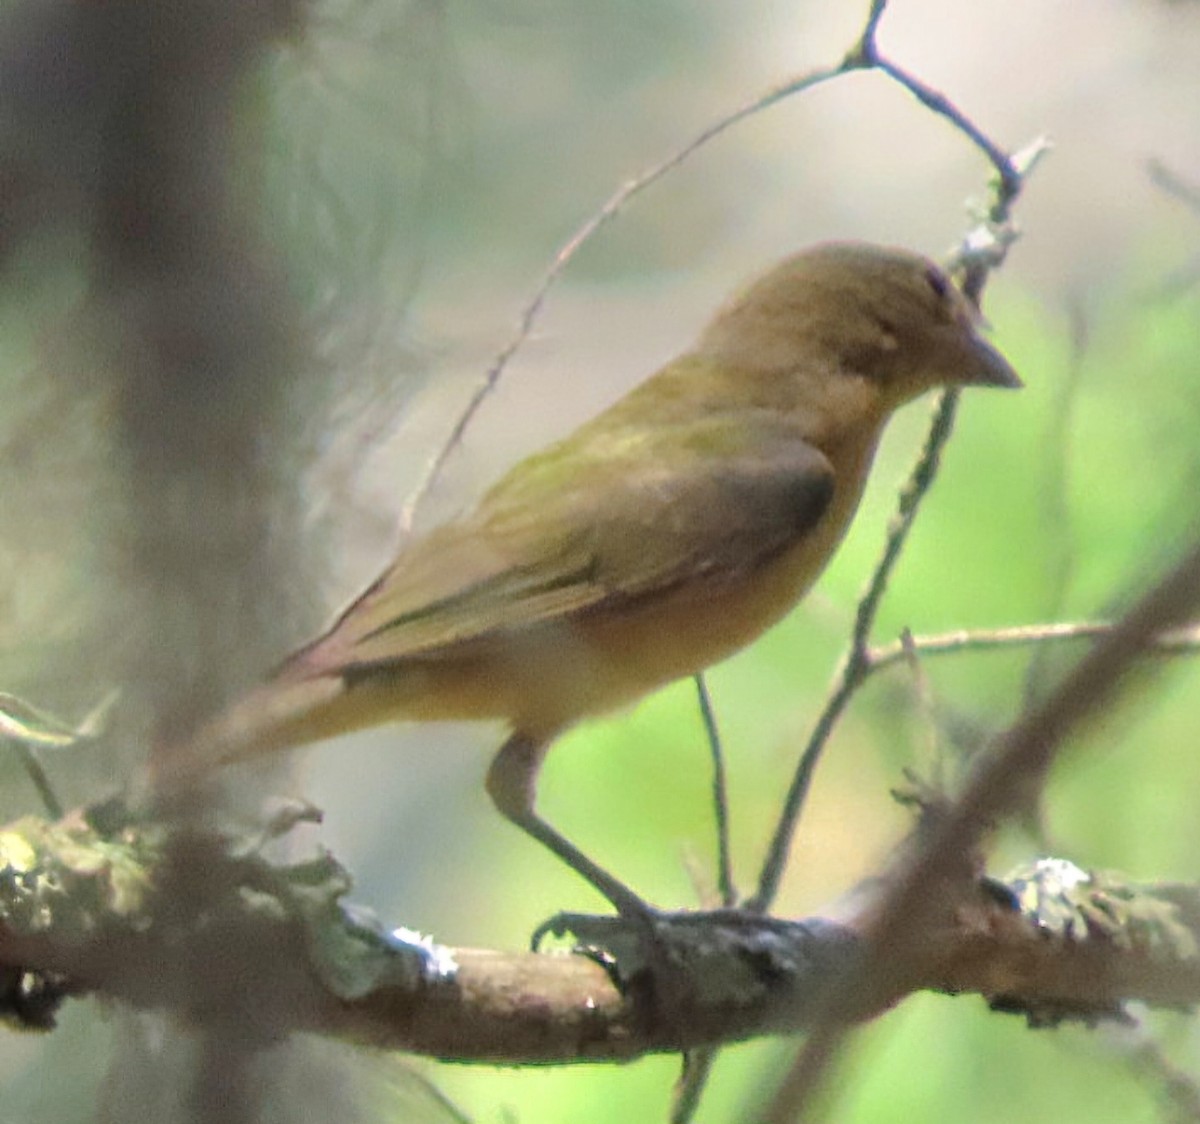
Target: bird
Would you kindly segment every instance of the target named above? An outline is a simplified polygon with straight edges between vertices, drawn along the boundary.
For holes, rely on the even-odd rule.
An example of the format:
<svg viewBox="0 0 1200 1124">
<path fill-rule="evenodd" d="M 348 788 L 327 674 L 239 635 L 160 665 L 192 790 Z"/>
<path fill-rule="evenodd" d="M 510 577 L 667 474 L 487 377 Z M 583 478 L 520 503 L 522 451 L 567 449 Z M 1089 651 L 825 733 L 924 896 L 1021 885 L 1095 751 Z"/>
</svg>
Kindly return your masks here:
<svg viewBox="0 0 1200 1124">
<path fill-rule="evenodd" d="M 1015 369 L 983 335 L 982 317 L 941 266 L 911 250 L 860 242 L 825 242 L 791 254 L 739 291 L 714 314 L 693 345 L 580 428 L 516 464 L 465 514 L 402 545 L 396 560 L 323 632 L 159 760 L 156 783 L 170 791 L 226 765 L 395 720 L 501 720 L 508 733 L 487 771 L 486 788 L 498 812 L 575 869 L 623 915 L 644 915 L 648 904 L 541 817 L 536 800 L 538 771 L 554 739 L 581 720 L 619 710 L 667 683 L 698 673 L 751 643 L 798 604 L 830 560 L 856 512 L 882 431 L 895 410 L 935 386 L 1021 387 Z"/>
</svg>

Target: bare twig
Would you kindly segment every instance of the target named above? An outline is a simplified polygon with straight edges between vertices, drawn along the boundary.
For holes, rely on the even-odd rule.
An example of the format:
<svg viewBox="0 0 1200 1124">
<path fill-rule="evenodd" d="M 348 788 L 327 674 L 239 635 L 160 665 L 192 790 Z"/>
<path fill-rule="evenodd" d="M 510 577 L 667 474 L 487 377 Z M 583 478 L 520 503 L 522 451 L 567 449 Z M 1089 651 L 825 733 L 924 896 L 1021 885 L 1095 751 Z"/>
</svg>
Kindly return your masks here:
<svg viewBox="0 0 1200 1124">
<path fill-rule="evenodd" d="M 834 685 L 811 733 L 790 786 L 775 831 L 761 867 L 756 893 L 746 904 L 751 911 L 768 912 L 777 893 L 793 837 L 818 762 L 841 715 L 868 674 L 867 643 L 882 597 L 925 494 L 935 478 L 941 454 L 951 432 L 957 405 L 957 393 L 947 391 L 938 401 L 926 442 L 900 498 L 899 512 L 890 527 L 882 556 L 857 607 L 849 650 L 835 676 Z"/>
<path fill-rule="evenodd" d="M 946 782 L 933 689 L 910 630 L 904 629 L 899 641 L 904 653 L 904 661 L 912 680 L 924 735 L 926 763 L 917 765 L 915 771 L 935 793 L 940 795 L 946 791 Z"/>
<path fill-rule="evenodd" d="M 724 751 L 705 676 L 701 673 L 694 677 L 698 698 L 698 702 L 713 765 L 712 791 L 717 842 L 717 887 L 720 904 L 727 908 L 734 906 L 738 896 L 734 885 L 730 852 L 728 795 Z M 684 1052 L 681 1074 L 674 1092 L 669 1120 L 671 1124 L 689 1124 L 698 1108 L 719 1052 L 716 1047 L 705 1047 Z"/>
<path fill-rule="evenodd" d="M 1171 1059 L 1155 1036 L 1144 1026 L 1123 1027 L 1119 1032 L 1124 1059 L 1137 1078 L 1150 1087 L 1168 1111 L 1162 1119 L 1175 1123 L 1200 1121 L 1200 1086 L 1194 1076 Z"/>
<path fill-rule="evenodd" d="M 717 839 L 718 892 L 721 905 L 727 907 L 733 906 L 738 898 L 733 880 L 729 838 L 729 817 L 726 773 L 723 750 L 716 718 L 705 678 L 701 673 L 694 677 L 698 695 L 698 702 L 713 763 L 713 776 L 712 787 Z"/>
<path fill-rule="evenodd" d="M 685 1052 L 682 1072 L 673 1095 L 668 1124 L 689 1124 L 699 1106 L 720 1051 L 714 1046 Z"/>
<path fill-rule="evenodd" d="M 917 635 L 911 638 L 912 650 L 924 657 L 969 652 L 986 652 L 1018 647 L 1038 646 L 1051 643 L 1093 640 L 1109 635 L 1116 626 L 1111 622 L 1050 622 L 994 629 L 958 630 L 935 634 Z M 1200 651 L 1200 625 L 1193 624 L 1182 628 L 1170 630 L 1154 638 L 1152 651 L 1167 655 Z M 868 675 L 880 671 L 904 660 L 906 656 L 903 640 L 872 647 L 866 653 Z"/>
</svg>

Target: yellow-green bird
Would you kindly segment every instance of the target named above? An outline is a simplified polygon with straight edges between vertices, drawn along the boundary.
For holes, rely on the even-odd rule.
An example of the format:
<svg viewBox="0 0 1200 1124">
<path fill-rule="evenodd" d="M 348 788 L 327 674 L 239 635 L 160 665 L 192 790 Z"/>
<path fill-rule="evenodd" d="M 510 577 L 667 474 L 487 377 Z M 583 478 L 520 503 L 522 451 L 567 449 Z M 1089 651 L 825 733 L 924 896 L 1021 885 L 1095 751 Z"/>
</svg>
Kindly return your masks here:
<svg viewBox="0 0 1200 1124">
<path fill-rule="evenodd" d="M 502 814 L 564 859 L 624 913 L 644 911 L 640 898 L 577 849 L 535 812 L 536 780 L 544 755 L 556 737 L 580 719 L 624 706 L 667 683 L 704 669 L 748 644 L 795 606 L 827 564 L 856 510 L 883 426 L 896 409 L 935 385 L 1021 386 L 1011 365 L 980 335 L 976 311 L 936 264 L 912 252 L 862 243 L 827 243 L 804 250 L 776 265 L 717 311 L 693 347 L 566 438 L 518 463 L 485 494 L 471 513 L 404 546 L 398 558 L 319 638 L 287 659 L 273 676 L 160 760 L 159 782 L 168 789 L 216 766 L 396 719 L 501 719 L 510 732 L 487 772 L 487 791 Z"/>
</svg>

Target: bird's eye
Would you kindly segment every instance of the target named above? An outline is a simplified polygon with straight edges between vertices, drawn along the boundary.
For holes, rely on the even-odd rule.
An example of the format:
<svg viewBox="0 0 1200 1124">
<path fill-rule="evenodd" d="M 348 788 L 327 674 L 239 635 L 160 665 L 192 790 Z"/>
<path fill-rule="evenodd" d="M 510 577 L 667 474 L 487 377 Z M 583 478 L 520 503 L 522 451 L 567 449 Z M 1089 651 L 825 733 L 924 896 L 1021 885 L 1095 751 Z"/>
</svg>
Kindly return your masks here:
<svg viewBox="0 0 1200 1124">
<path fill-rule="evenodd" d="M 929 266 L 925 274 L 926 280 L 939 300 L 944 300 L 949 292 L 950 282 L 946 275 L 935 266 Z"/>
</svg>

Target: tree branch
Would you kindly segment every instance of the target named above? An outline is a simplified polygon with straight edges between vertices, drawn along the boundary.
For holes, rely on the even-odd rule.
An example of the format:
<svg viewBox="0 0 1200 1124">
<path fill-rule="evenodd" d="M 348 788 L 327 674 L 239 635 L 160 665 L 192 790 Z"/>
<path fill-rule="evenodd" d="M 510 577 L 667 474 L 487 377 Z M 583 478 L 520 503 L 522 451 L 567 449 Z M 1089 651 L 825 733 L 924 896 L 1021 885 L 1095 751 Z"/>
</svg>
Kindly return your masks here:
<svg viewBox="0 0 1200 1124">
<path fill-rule="evenodd" d="M 331 857 L 289 866 L 275 866 L 230 835 L 190 833 L 134 818 L 114 803 L 54 822 L 28 817 L 0 831 L 5 867 L 0 879 L 0 1008 L 25 1028 L 46 1028 L 66 996 L 93 993 L 207 1027 L 236 1016 L 240 1035 L 265 1043 L 293 1030 L 458 1061 L 515 1064 L 617 1061 L 657 1052 L 695 1049 L 811 1028 L 831 995 L 862 978 L 863 936 L 876 914 L 878 889 L 863 897 L 846 918 L 787 921 L 727 910 L 665 915 L 656 927 L 654 952 L 647 954 L 643 929 L 614 916 L 565 915 L 554 922 L 593 950 L 588 956 L 445 948 L 410 932 L 386 929 L 343 902 L 350 878 Z M 1122 1017 L 1121 1004 L 1132 999 L 1167 1006 L 1200 1001 L 1200 886 L 1143 886 L 1114 875 L 1087 874 L 1063 860 L 1043 860 L 1001 885 L 961 865 L 943 881 L 935 923 L 924 930 L 921 970 L 896 972 L 889 990 L 853 989 L 854 1002 L 840 1009 L 844 1020 L 868 1019 L 912 989 L 981 994 L 999 1009 L 1022 1012 L 1034 1024 Z M 183 904 L 169 890 L 183 864 L 205 891 Z M 255 1003 L 228 1005 L 230 992 L 253 991 Z M 211 981 L 201 992 L 189 985 L 199 970 Z"/>
</svg>

